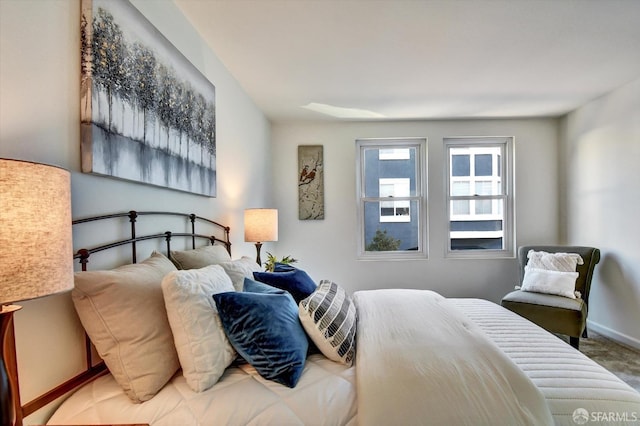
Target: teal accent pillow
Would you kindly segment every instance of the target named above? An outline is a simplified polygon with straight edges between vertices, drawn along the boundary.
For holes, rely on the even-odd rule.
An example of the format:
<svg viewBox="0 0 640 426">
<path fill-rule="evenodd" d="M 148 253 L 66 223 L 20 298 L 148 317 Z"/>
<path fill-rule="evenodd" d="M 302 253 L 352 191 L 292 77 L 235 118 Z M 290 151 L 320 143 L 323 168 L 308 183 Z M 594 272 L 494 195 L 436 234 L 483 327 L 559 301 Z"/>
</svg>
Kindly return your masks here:
<svg viewBox="0 0 640 426">
<path fill-rule="evenodd" d="M 281 294 L 283 290 L 274 287 L 245 277 L 243 291 L 246 292 L 256 293 L 271 294 Z"/>
<path fill-rule="evenodd" d="M 295 269 L 291 271 L 281 272 L 253 272 L 254 279 L 261 282 L 289 292 L 297 304 L 311 294 L 316 290 L 316 284 L 310 276 L 304 271 L 299 269 Z"/>
<path fill-rule="evenodd" d="M 307 336 L 299 320 L 297 305 L 290 294 L 285 291 L 255 283 L 262 292 L 227 292 L 213 295 L 224 330 L 233 347 L 263 377 L 292 388 L 296 386 L 304 369 L 308 347 Z M 250 280 L 244 283 L 251 288 Z"/>
</svg>

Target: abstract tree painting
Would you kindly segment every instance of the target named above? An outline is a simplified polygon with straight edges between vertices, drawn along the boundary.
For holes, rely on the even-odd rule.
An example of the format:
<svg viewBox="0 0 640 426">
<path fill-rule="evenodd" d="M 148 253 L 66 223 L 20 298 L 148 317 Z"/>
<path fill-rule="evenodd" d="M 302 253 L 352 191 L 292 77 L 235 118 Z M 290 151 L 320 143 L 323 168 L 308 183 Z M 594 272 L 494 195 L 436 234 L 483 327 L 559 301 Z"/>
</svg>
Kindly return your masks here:
<svg viewBox="0 0 640 426">
<path fill-rule="evenodd" d="M 298 164 L 299 220 L 320 220 L 324 219 L 324 178 L 323 155 L 323 146 L 319 145 L 300 145 L 298 148 Z"/>
<path fill-rule="evenodd" d="M 215 87 L 127 0 L 82 0 L 81 35 L 81 147 L 83 172 L 93 173 L 215 197 L 216 193 L 216 130 Z"/>
</svg>

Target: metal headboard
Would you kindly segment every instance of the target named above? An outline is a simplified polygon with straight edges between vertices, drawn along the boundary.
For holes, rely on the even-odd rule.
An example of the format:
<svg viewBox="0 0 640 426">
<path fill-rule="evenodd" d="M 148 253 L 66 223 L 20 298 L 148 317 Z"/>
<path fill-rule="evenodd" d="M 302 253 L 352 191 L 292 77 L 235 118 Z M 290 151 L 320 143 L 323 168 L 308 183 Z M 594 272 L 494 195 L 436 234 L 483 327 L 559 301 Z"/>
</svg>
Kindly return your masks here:
<svg viewBox="0 0 640 426">
<path fill-rule="evenodd" d="M 180 213 L 176 212 L 159 212 L 155 211 L 143 212 L 138 212 L 133 211 L 105 215 L 97 216 L 74 220 L 71 224 L 75 225 L 102 220 L 113 219 L 128 217 L 131 227 L 131 234 L 130 238 L 95 247 L 88 249 L 84 248 L 77 251 L 73 259 L 79 259 L 82 266 L 82 270 L 86 272 L 86 265 L 91 254 L 120 246 L 131 244 L 131 259 L 132 263 L 137 263 L 137 242 L 155 239 L 165 239 L 166 243 L 166 253 L 168 257 L 171 250 L 171 241 L 173 237 L 186 237 L 191 238 L 192 244 L 192 248 L 196 249 L 196 239 L 207 239 L 212 245 L 218 242 L 225 245 L 228 252 L 231 254 L 231 243 L 229 239 L 230 228 L 219 223 L 193 214 Z M 167 231 L 160 233 L 141 236 L 136 236 L 136 224 L 139 216 L 175 216 L 187 218 L 190 222 L 191 228 L 191 233 L 178 233 Z M 212 235 L 205 235 L 196 233 L 196 221 L 205 222 L 222 230 L 224 234 L 223 239 Z"/>
<path fill-rule="evenodd" d="M 230 228 L 215 221 L 192 214 L 173 212 L 149 211 L 142 212 L 136 211 L 125 212 L 96 216 L 73 220 L 73 226 L 87 223 L 128 217 L 130 225 L 130 237 L 97 246 L 77 250 L 73 256 L 81 265 L 82 271 L 86 271 L 90 256 L 96 253 L 122 246 L 131 245 L 131 263 L 137 263 L 137 243 L 143 241 L 164 239 L 166 243 L 166 254 L 168 258 L 171 251 L 171 243 L 174 237 L 179 237 L 191 239 L 191 248 L 196 249 L 196 241 L 206 240 L 212 245 L 219 243 L 224 245 L 231 255 Z M 70 379 L 38 397 L 22 405 L 18 401 L 17 414 L 17 424 L 22 425 L 22 419 L 75 389 L 107 373 L 106 365 L 102 361 L 94 365 L 92 345 L 87 335 L 85 347 L 85 370 Z M 170 231 L 141 235 L 137 235 L 136 224 L 142 216 L 182 217 L 187 220 L 186 224 L 190 226 L 191 232 L 174 232 Z M 196 232 L 197 224 L 202 224 L 217 231 L 219 235 L 206 235 Z"/>
</svg>

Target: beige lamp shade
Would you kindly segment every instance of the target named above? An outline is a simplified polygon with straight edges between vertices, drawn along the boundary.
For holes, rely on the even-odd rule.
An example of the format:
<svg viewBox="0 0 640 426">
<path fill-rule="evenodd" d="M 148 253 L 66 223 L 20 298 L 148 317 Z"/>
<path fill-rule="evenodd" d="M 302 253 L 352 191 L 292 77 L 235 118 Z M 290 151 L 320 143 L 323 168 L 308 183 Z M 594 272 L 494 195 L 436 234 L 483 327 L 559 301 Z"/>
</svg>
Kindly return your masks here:
<svg viewBox="0 0 640 426">
<path fill-rule="evenodd" d="M 277 209 L 247 209 L 244 214 L 245 242 L 263 242 L 278 241 L 278 213 Z"/>
<path fill-rule="evenodd" d="M 52 166 L 17 160 L 0 159 L 0 304 L 4 304 L 49 295 L 73 288 L 73 260 L 70 193 L 70 173 L 66 170 Z"/>
</svg>

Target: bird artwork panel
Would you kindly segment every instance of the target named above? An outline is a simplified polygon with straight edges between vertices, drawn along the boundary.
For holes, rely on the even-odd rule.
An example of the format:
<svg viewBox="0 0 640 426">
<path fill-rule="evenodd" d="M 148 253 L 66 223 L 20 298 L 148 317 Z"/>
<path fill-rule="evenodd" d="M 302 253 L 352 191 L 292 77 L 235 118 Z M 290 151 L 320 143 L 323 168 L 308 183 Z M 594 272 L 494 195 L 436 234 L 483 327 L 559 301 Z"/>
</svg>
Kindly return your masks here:
<svg viewBox="0 0 640 426">
<path fill-rule="evenodd" d="M 298 172 L 299 220 L 324 220 L 324 178 L 323 155 L 323 145 L 300 145 L 298 148 Z"/>
</svg>

